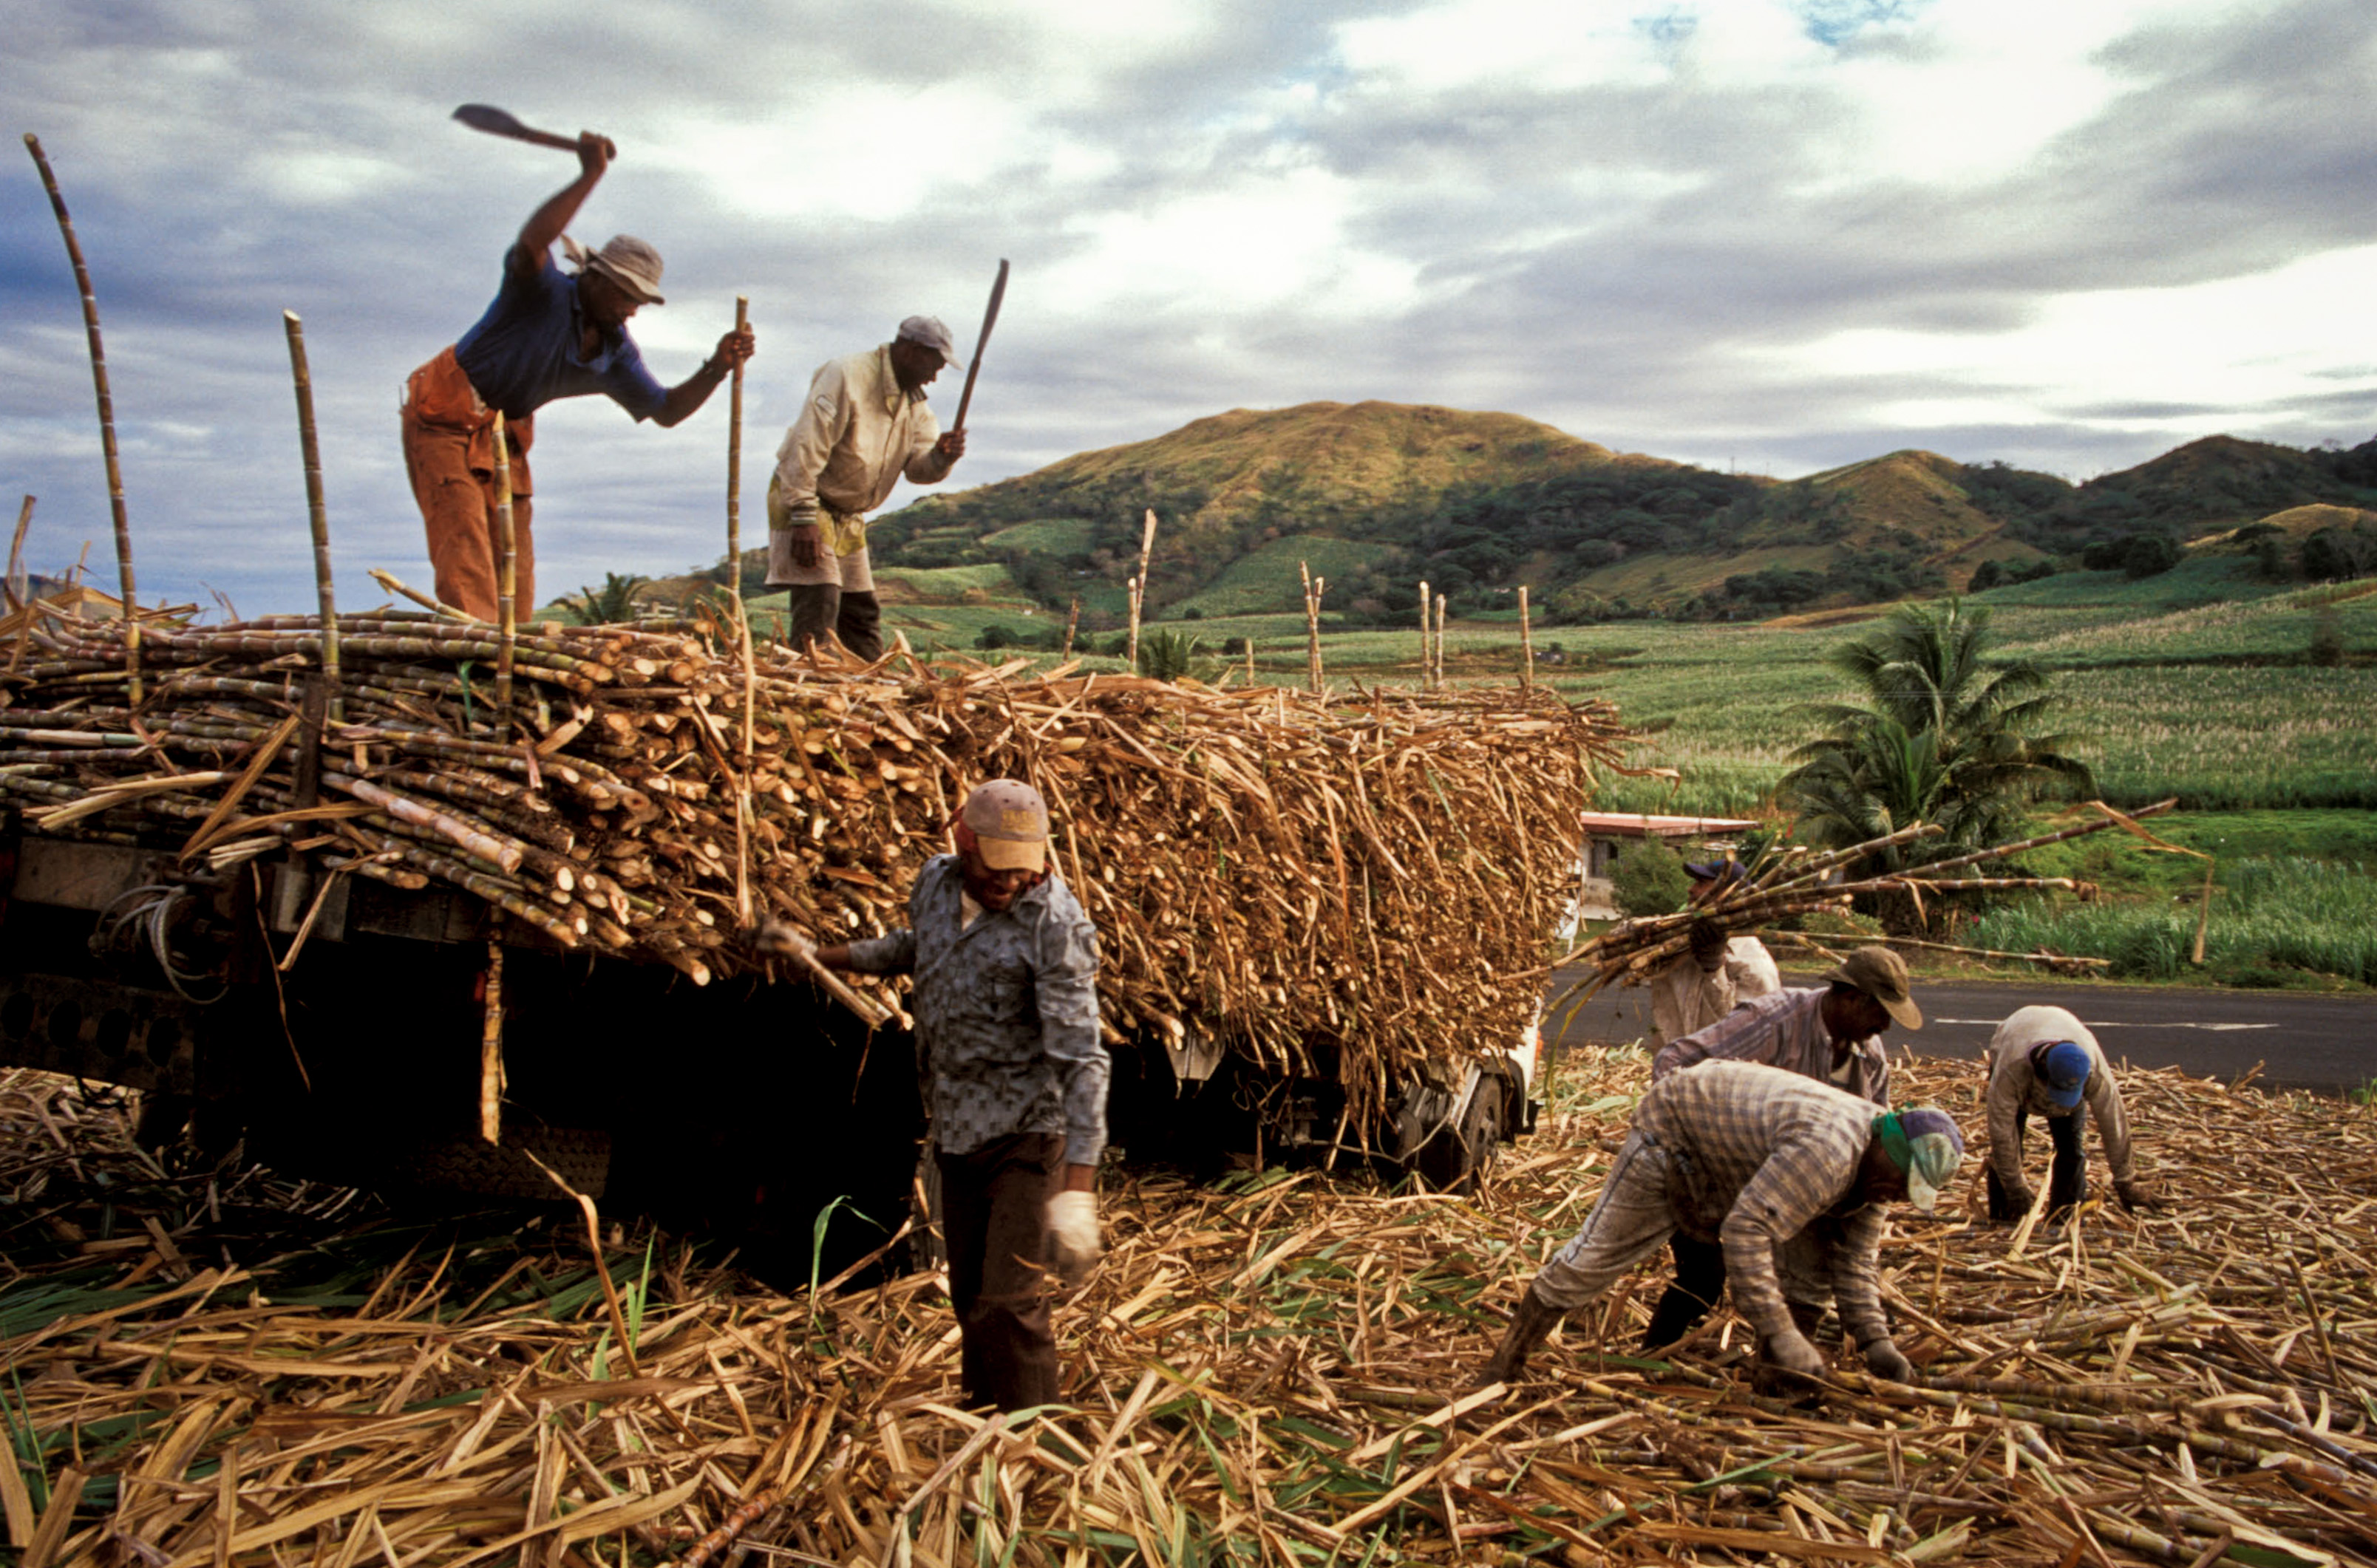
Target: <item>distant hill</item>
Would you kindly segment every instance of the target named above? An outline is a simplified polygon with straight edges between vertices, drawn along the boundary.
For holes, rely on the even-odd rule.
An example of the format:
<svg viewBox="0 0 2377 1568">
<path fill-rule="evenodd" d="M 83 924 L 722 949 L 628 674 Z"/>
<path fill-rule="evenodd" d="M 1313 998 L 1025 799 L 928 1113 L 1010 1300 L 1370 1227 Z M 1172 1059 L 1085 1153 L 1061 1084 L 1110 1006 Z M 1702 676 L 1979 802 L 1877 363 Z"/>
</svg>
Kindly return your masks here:
<svg viewBox="0 0 2377 1568">
<path fill-rule="evenodd" d="M 948 603 L 1035 603 L 1060 613 L 1078 596 L 1091 628 L 1119 624 L 1147 509 L 1160 517 L 1146 603 L 1150 618 L 1207 618 L 1300 609 L 1299 563 L 1328 579 L 1332 618 L 1392 625 L 1414 621 L 1421 579 L 1470 616 L 1509 609 L 1521 582 L 1555 619 L 1652 614 L 1751 618 L 1962 588 L 1986 562 L 1995 580 L 2018 580 L 2151 533 L 2180 545 L 2302 506 L 2377 507 L 2377 440 L 2350 450 L 2306 450 L 2216 435 L 2077 486 L 2056 476 L 1908 449 L 1784 482 L 1615 451 L 1515 415 L 1367 401 L 1221 413 L 1149 440 L 1075 455 L 1029 474 L 969 490 L 935 493 L 878 519 L 870 534 L 886 598 Z"/>
</svg>

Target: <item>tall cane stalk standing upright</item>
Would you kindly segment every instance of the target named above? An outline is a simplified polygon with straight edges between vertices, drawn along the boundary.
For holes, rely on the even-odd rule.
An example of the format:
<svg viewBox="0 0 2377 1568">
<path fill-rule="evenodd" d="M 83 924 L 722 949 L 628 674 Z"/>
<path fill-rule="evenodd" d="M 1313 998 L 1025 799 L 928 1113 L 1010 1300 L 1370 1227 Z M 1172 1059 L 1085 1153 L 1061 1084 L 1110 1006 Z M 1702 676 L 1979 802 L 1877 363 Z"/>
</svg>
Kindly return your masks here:
<svg viewBox="0 0 2377 1568">
<path fill-rule="evenodd" d="M 1523 652 L 1522 685 L 1525 689 L 1532 690 L 1535 658 L 1532 637 L 1529 607 L 1529 590 L 1527 585 L 1520 585 L 1517 589 Z"/>
<path fill-rule="evenodd" d="M 308 363 L 301 319 L 293 311 L 284 310 L 284 323 L 293 370 L 321 623 L 323 669 L 328 692 L 328 718 L 333 722 L 343 722 L 343 699 L 340 683 L 340 630 L 335 607 L 332 569 L 324 487 Z"/>
<path fill-rule="evenodd" d="M 738 360 L 732 372 L 727 478 L 727 568 L 742 665 L 744 695 L 739 775 L 735 782 L 736 830 L 736 904 L 738 919 L 744 929 L 751 927 L 753 911 L 750 885 L 749 836 L 753 809 L 749 778 L 754 764 L 756 713 L 756 654 L 741 584 L 742 575 L 739 519 L 740 466 L 746 366 Z M 738 335 L 748 324 L 748 298 L 737 295 L 735 327 Z"/>
<path fill-rule="evenodd" d="M 1320 637 L 1319 612 L 1325 588 L 1325 578 L 1313 578 L 1308 562 L 1299 561 L 1299 569 L 1302 579 L 1308 627 L 1308 675 L 1310 690 L 1317 695 L 1323 692 L 1323 669 Z"/>
<path fill-rule="evenodd" d="M 1136 575 L 1130 580 L 1129 587 L 1129 619 L 1127 647 L 1127 660 L 1133 672 L 1138 669 L 1137 659 L 1147 575 L 1153 541 L 1157 527 L 1156 515 L 1152 508 L 1145 511 L 1141 548 Z"/>
<path fill-rule="evenodd" d="M 509 732 L 517 611 L 515 600 L 517 581 L 516 537 L 508 460 L 508 435 L 506 419 L 499 409 L 493 413 L 495 474 L 496 484 L 496 524 L 498 550 L 498 635 L 496 704 L 498 738 Z"/>
<path fill-rule="evenodd" d="M 23 138 L 38 168 L 57 220 L 80 292 L 95 388 L 118 561 L 128 692 L 130 703 L 137 707 L 143 696 L 139 655 L 139 634 L 132 551 L 100 319 L 90 274 L 57 182 L 36 136 L 28 132 Z"/>
</svg>

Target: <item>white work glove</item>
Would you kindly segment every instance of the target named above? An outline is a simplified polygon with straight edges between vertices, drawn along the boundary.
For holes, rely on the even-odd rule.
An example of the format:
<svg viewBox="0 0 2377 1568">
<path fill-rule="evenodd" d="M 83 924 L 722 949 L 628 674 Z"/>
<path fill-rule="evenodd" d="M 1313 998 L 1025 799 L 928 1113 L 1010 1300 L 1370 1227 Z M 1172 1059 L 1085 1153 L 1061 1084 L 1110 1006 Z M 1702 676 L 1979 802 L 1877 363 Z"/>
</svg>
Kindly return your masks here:
<svg viewBox="0 0 2377 1568">
<path fill-rule="evenodd" d="M 1764 1339 L 1761 1348 L 1762 1359 L 1774 1367 L 1820 1382 L 1828 1369 L 1828 1363 L 1821 1352 L 1795 1327 Z"/>
<path fill-rule="evenodd" d="M 1093 1194 L 1086 1191 L 1065 1190 L 1049 1199 L 1046 1215 L 1055 1263 L 1062 1280 L 1069 1288 L 1077 1288 L 1084 1282 L 1103 1253 Z"/>
<path fill-rule="evenodd" d="M 818 947 L 815 941 L 798 929 L 781 921 L 771 920 L 761 925 L 753 939 L 754 947 L 764 956 L 787 959 L 798 964 L 813 957 Z"/>
<path fill-rule="evenodd" d="M 1869 1371 L 1875 1376 L 1901 1384 L 1911 1382 L 1914 1374 L 1913 1364 L 1890 1338 L 1884 1337 L 1864 1346 L 1864 1358 Z"/>
</svg>

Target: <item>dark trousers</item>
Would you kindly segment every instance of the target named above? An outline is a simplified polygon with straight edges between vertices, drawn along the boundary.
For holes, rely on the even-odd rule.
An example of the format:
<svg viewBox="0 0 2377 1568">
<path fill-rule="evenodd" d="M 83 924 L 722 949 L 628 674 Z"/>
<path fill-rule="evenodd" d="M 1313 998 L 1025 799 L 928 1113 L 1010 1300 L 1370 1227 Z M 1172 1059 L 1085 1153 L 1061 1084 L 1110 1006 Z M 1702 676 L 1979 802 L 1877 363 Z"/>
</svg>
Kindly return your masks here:
<svg viewBox="0 0 2377 1568">
<path fill-rule="evenodd" d="M 2044 1117 L 2052 1146 L 2048 1210 L 2049 1218 L 2060 1218 L 2084 1201 L 2086 1189 L 2083 1135 L 2087 1111 L 2084 1101 L 2069 1113 Z M 1990 1218 L 2001 1222 L 2020 1221 L 2026 1209 L 2014 1204 L 2003 1187 L 1993 1166 L 1986 1170 L 1986 1185 Z M 2016 1111 L 2015 1136 L 2018 1163 L 2020 1147 L 2026 1138 L 2027 1107 Z"/>
<path fill-rule="evenodd" d="M 967 1403 L 1009 1410 L 1053 1402 L 1057 1397 L 1057 1360 L 1046 1293 L 1047 1208 L 1063 1150 L 1063 1138 L 1052 1134 L 1019 1134 L 961 1155 L 938 1154 L 950 1289 L 962 1333 L 962 1374 Z"/>
<path fill-rule="evenodd" d="M 1674 1343 L 1693 1330 L 1713 1312 L 1726 1287 L 1726 1270 L 1723 1244 L 1698 1241 L 1678 1230 L 1669 1240 L 1675 1265 L 1675 1278 L 1656 1306 L 1641 1348 L 1646 1352 Z"/>
<path fill-rule="evenodd" d="M 784 640 L 795 650 L 804 650 L 812 641 L 821 644 L 837 637 L 844 649 L 861 660 L 871 662 L 881 656 L 883 645 L 879 631 L 880 607 L 876 591 L 851 592 L 834 584 L 795 584 L 788 587 L 788 624 Z"/>
</svg>

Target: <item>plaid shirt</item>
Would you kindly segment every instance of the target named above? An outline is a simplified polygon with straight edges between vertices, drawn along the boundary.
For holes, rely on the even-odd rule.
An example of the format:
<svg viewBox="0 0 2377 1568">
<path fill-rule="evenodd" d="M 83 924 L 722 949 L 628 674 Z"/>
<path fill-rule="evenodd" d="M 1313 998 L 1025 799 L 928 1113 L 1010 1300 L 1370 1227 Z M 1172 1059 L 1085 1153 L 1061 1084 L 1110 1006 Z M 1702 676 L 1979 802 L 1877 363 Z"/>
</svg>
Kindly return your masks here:
<svg viewBox="0 0 2377 1568">
<path fill-rule="evenodd" d="M 1989 1142 L 1989 1165 L 2003 1184 L 2022 1186 L 2020 1140 L 2016 1131 L 2016 1113 L 2025 1110 L 2033 1116 L 2052 1117 L 2074 1114 L 2072 1110 L 2055 1106 L 2037 1081 L 2030 1061 L 2031 1049 L 2043 1042 L 2072 1041 L 2085 1049 L 2093 1063 L 2083 1097 L 2097 1125 L 2110 1170 L 2117 1182 L 2133 1178 L 2133 1151 L 2120 1091 L 2095 1036 L 2072 1013 L 2060 1007 L 2036 1005 L 2020 1008 L 2001 1024 L 1990 1040 L 1986 1110 Z"/>
<path fill-rule="evenodd" d="M 1829 987 L 1785 989 L 1743 1002 L 1717 1021 L 1666 1045 L 1655 1056 L 1652 1072 L 1654 1084 L 1683 1069 L 1712 1060 L 1731 1060 L 1762 1063 L 1839 1087 L 1886 1109 L 1890 1104 L 1889 1072 L 1885 1051 L 1878 1035 L 1853 1043 L 1846 1057 L 1836 1065 L 1832 1039 L 1822 1021 L 1821 1005 Z"/>
<path fill-rule="evenodd" d="M 957 856 L 932 859 L 920 873 L 908 902 L 912 927 L 850 944 L 851 968 L 872 973 L 914 973 L 918 1064 L 938 1148 L 955 1156 L 1019 1132 L 1061 1134 L 1068 1163 L 1095 1165 L 1105 1146 L 1110 1060 L 1101 1039 L 1095 986 L 1098 956 L 1094 928 L 1055 872 L 1001 912 L 985 912 L 969 926 L 962 910 L 962 879 Z"/>
<path fill-rule="evenodd" d="M 1679 1229 L 1723 1242 L 1730 1285 L 1744 1316 L 1770 1335 L 1791 1321 L 1775 1275 L 1774 1248 L 1804 1230 L 1812 1229 L 1829 1265 L 1841 1320 L 1859 1347 L 1889 1335 L 1879 1303 L 1877 1253 L 1887 1224 L 1883 1208 L 1862 1199 L 1857 1182 L 1877 1111 L 1872 1102 L 1797 1074 L 1757 1063 L 1721 1060 L 1655 1081 L 1636 1112 L 1631 1129 L 1666 1151 L 1671 1162 L 1669 1194 Z"/>
</svg>

